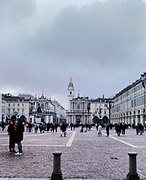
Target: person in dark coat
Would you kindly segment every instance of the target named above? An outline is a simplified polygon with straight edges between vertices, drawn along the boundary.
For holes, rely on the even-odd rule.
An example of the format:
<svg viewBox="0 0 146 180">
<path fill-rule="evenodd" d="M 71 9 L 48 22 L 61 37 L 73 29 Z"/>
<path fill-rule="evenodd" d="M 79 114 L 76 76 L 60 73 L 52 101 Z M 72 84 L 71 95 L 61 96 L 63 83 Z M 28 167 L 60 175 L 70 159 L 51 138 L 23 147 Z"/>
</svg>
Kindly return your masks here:
<svg viewBox="0 0 146 180">
<path fill-rule="evenodd" d="M 110 127 L 108 123 L 106 126 L 106 130 L 107 138 L 109 135 L 109 131 Z"/>
<path fill-rule="evenodd" d="M 70 124 L 71 131 L 72 131 L 73 125 L 72 121 Z"/>
<path fill-rule="evenodd" d="M 40 123 L 39 126 L 40 134 L 42 131 L 42 123 Z"/>
<path fill-rule="evenodd" d="M 117 124 L 115 128 L 117 134 L 119 137 L 121 132 L 121 128 L 120 124 Z"/>
<path fill-rule="evenodd" d="M 144 127 L 140 122 L 139 127 L 140 134 L 141 136 L 144 132 Z"/>
<path fill-rule="evenodd" d="M 3 132 L 5 128 L 5 126 L 6 126 L 4 121 L 2 120 L 1 124 L 2 130 Z"/>
<path fill-rule="evenodd" d="M 135 126 L 136 132 L 137 136 L 139 133 L 139 123 Z"/>
<path fill-rule="evenodd" d="M 61 136 L 62 138 L 63 133 L 65 138 L 66 136 L 66 124 L 63 122 L 61 126 L 61 131 L 62 131 Z"/>
<path fill-rule="evenodd" d="M 8 130 L 9 140 L 9 151 L 11 152 L 15 152 L 15 120 L 11 120 L 9 126 L 8 125 L 8 129 L 7 132 Z"/>
<path fill-rule="evenodd" d="M 81 127 L 80 132 L 83 133 L 84 129 L 84 124 L 81 124 Z"/>
<path fill-rule="evenodd" d="M 18 147 L 18 152 L 14 155 L 21 155 L 22 153 L 22 143 L 21 142 L 23 139 L 24 125 L 22 123 L 21 119 L 17 119 L 19 120 L 16 120 L 15 133 L 15 142 L 17 143 Z"/>
<path fill-rule="evenodd" d="M 123 135 L 124 133 L 125 135 L 125 131 L 127 127 L 125 123 L 122 123 L 121 130 Z"/>
</svg>

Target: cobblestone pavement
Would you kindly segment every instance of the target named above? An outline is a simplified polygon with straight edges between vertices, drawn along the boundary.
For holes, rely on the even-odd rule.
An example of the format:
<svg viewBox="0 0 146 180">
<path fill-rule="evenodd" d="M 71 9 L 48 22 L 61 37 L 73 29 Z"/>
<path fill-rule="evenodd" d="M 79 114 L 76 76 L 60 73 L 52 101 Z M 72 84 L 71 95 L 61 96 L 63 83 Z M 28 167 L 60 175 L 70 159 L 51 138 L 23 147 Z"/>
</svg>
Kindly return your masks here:
<svg viewBox="0 0 146 180">
<path fill-rule="evenodd" d="M 29 133 L 24 133 L 23 148 L 23 152 L 24 152 L 22 156 L 16 156 L 8 152 L 8 136 L 6 131 L 0 131 L 0 180 L 15 178 L 15 180 L 18 178 L 29 178 L 25 180 L 36 180 L 32 178 L 45 179 L 50 178 L 53 170 L 53 157 L 52 153 L 58 151 L 62 152 L 61 159 L 61 168 L 64 179 L 83 179 L 114 180 L 121 180 L 125 179 L 127 174 L 129 170 L 129 161 L 128 152 L 137 152 L 137 167 L 139 176 L 144 180 L 146 177 L 146 136 L 146 132 L 142 135 L 136 135 L 135 130 L 131 129 L 126 130 L 126 135 L 117 136 L 114 130 L 110 130 L 110 137 L 106 137 L 104 129 L 103 132 L 103 136 L 98 138 L 97 133 L 96 128 L 94 128 L 86 133 L 80 133 L 80 129 L 76 129 L 76 131 L 71 131 L 69 128 L 67 132 L 67 137 L 60 137 L 60 132 L 54 133 L 50 132 L 46 132 L 41 134 Z"/>
</svg>

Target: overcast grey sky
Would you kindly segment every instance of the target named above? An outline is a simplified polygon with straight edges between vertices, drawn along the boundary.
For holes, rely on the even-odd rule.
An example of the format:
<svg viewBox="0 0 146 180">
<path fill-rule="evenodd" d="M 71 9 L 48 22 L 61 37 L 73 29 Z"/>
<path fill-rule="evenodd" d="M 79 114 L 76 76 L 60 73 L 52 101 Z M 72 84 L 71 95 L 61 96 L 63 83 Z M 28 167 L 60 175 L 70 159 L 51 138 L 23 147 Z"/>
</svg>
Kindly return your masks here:
<svg viewBox="0 0 146 180">
<path fill-rule="evenodd" d="M 146 71 L 146 5 L 144 1 L 140 0 L 64 0 L 0 0 L 0 88 L 2 93 L 11 93 L 17 96 L 19 93 L 40 94 L 43 92 L 49 97 L 58 101 L 65 107 L 67 107 L 67 87 L 71 76 L 75 87 L 76 96 L 79 90 L 81 96 L 88 96 L 91 98 L 100 98 L 103 94 L 107 97 L 111 97 L 139 78 L 142 73 Z"/>
</svg>

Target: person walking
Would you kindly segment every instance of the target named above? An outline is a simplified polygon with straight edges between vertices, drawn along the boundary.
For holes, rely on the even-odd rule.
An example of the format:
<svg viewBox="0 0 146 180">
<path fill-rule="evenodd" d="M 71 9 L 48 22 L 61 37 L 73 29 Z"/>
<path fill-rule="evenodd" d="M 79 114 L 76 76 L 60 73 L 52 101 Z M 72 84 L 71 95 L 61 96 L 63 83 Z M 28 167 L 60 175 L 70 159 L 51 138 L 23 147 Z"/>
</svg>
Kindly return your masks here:
<svg viewBox="0 0 146 180">
<path fill-rule="evenodd" d="M 120 136 L 121 131 L 121 127 L 120 124 L 116 124 L 115 129 L 118 136 Z"/>
<path fill-rule="evenodd" d="M 61 126 L 61 137 L 62 137 L 64 133 L 64 137 L 66 137 L 66 125 L 64 121 Z"/>
<path fill-rule="evenodd" d="M 36 124 L 34 125 L 35 133 L 37 133 L 38 129 L 38 125 Z"/>
<path fill-rule="evenodd" d="M 123 122 L 121 126 L 122 135 L 123 133 L 125 136 L 125 131 L 127 127 L 127 125 Z"/>
<path fill-rule="evenodd" d="M 84 131 L 84 124 L 81 124 L 81 127 L 80 132 L 83 133 Z"/>
<path fill-rule="evenodd" d="M 139 122 L 135 127 L 136 131 L 136 135 L 140 134 L 139 133 Z"/>
<path fill-rule="evenodd" d="M 22 119 L 18 119 L 16 120 L 15 133 L 15 143 L 17 143 L 18 147 L 18 152 L 14 155 L 21 155 L 23 151 L 22 150 L 22 143 L 21 142 L 23 139 L 24 126 L 21 120 Z"/>
<path fill-rule="evenodd" d="M 102 129 L 102 126 L 100 124 L 98 127 L 98 136 L 102 136 L 102 131 L 101 133 Z"/>
<path fill-rule="evenodd" d="M 107 138 L 109 135 L 109 131 L 110 127 L 108 123 L 106 126 L 106 130 Z"/>
<path fill-rule="evenodd" d="M 144 127 L 140 122 L 139 127 L 140 135 L 143 135 L 144 131 Z"/>
<path fill-rule="evenodd" d="M 1 123 L 2 130 L 3 132 L 6 126 L 5 121 L 4 123 L 3 119 Z"/>
<path fill-rule="evenodd" d="M 70 124 L 71 131 L 72 131 L 73 125 L 72 121 Z"/>
<path fill-rule="evenodd" d="M 16 152 L 15 149 L 15 119 L 13 119 L 9 122 L 11 123 L 8 125 L 7 133 L 8 131 L 9 139 L 9 152 L 11 152 L 15 153 Z"/>
<path fill-rule="evenodd" d="M 40 123 L 39 126 L 40 134 L 42 131 L 42 123 Z"/>
</svg>

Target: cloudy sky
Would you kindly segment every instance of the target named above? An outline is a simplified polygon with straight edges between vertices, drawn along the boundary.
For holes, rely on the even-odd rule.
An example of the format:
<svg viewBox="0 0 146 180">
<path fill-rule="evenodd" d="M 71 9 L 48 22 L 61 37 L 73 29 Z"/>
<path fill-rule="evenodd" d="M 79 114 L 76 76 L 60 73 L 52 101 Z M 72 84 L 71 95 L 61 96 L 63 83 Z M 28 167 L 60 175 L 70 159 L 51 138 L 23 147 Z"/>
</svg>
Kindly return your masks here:
<svg viewBox="0 0 146 180">
<path fill-rule="evenodd" d="M 81 96 L 87 96 L 91 98 L 100 98 L 103 94 L 107 97 L 111 97 L 136 80 L 139 79 L 141 74 L 146 71 L 146 3 L 142 0 L 0 0 L 0 89 L 1 93 L 11 93 L 17 96 L 20 92 L 34 95 L 44 93 L 49 97 L 58 101 L 67 109 L 67 87 L 71 76 L 75 89 L 75 95 L 79 91 Z"/>
</svg>

